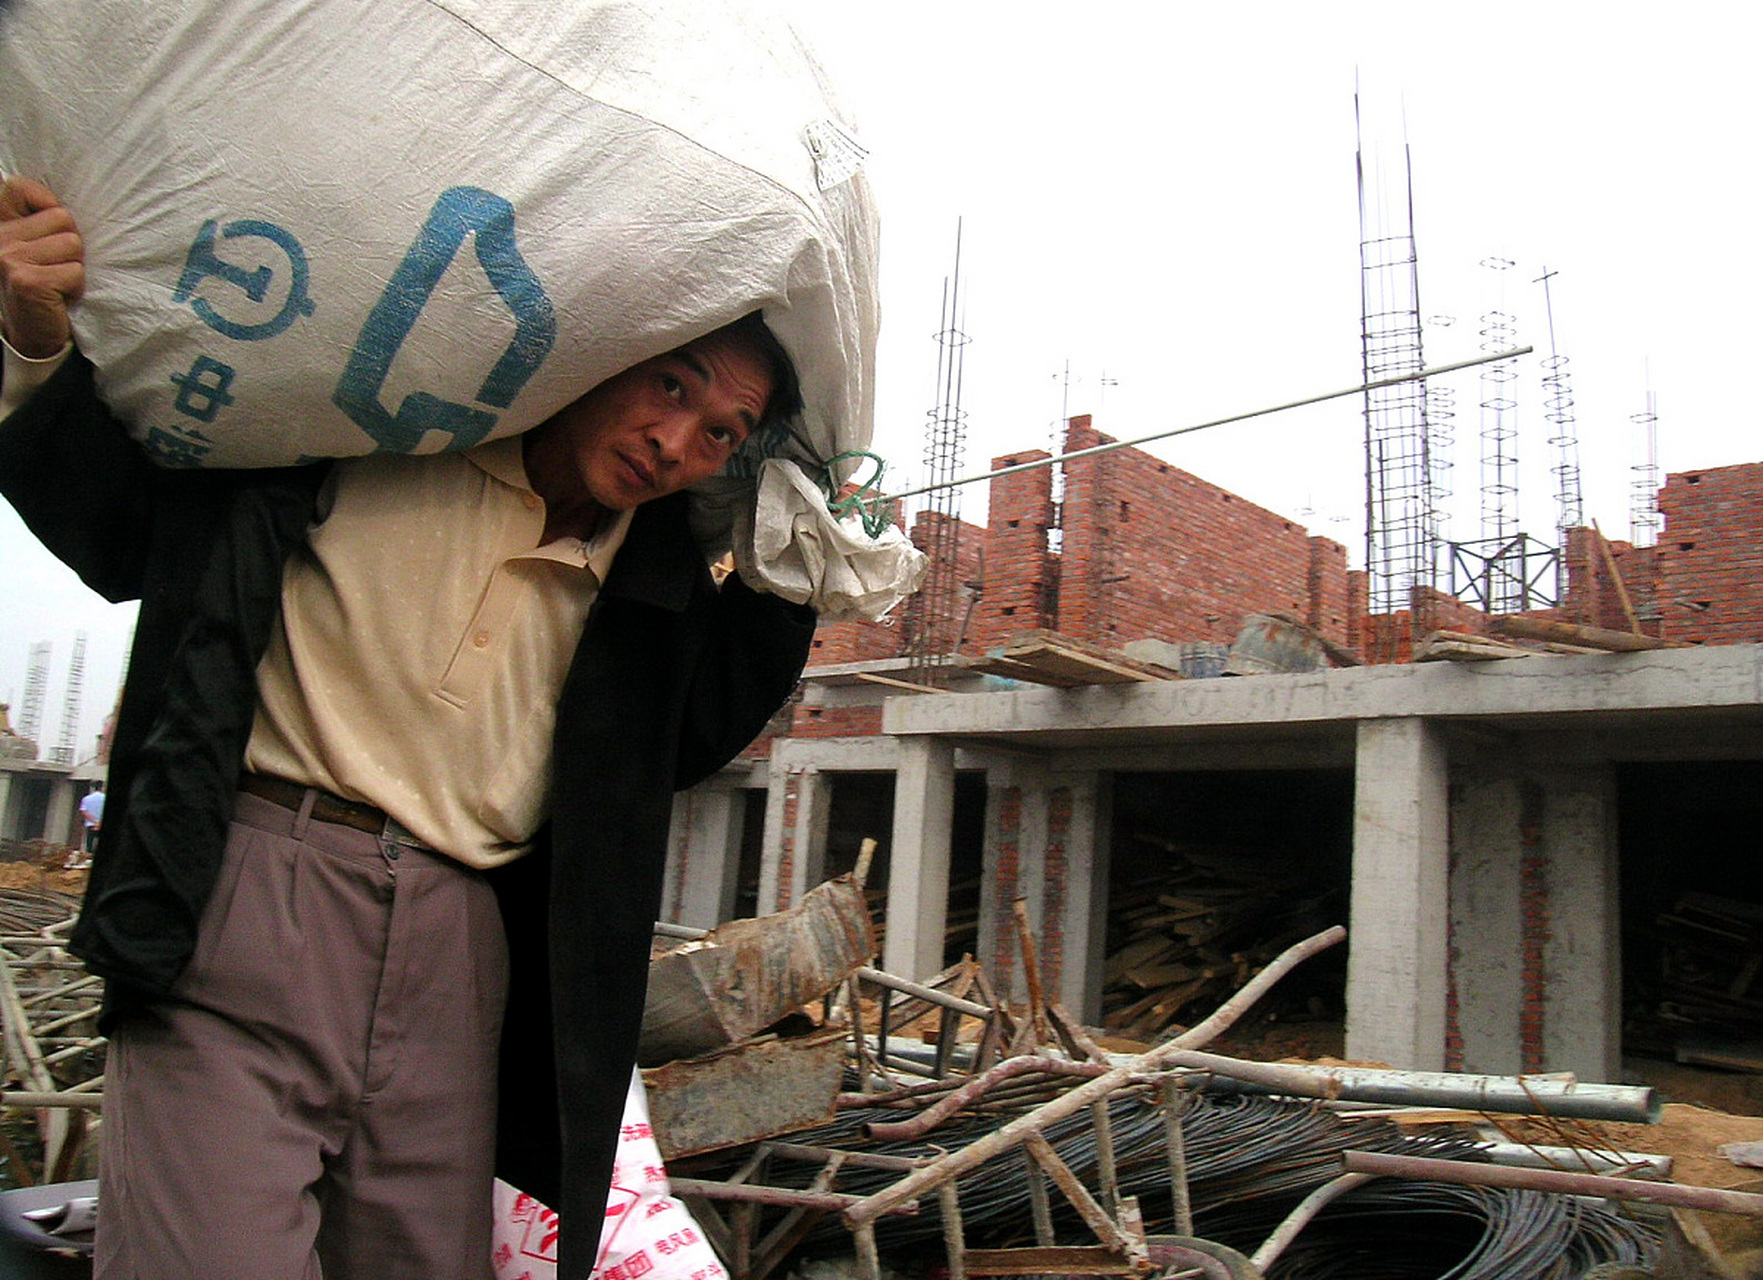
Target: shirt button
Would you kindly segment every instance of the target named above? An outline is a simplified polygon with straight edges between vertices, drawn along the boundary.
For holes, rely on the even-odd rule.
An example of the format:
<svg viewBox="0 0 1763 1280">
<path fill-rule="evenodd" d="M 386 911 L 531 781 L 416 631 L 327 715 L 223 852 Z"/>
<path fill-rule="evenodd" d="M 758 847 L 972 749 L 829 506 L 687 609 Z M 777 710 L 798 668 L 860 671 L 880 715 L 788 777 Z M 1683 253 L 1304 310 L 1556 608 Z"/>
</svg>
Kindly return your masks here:
<svg viewBox="0 0 1763 1280">
<path fill-rule="evenodd" d="M 491 637 L 489 632 L 485 631 L 480 631 L 473 636 L 473 645 L 477 648 L 481 649 L 486 647 L 490 642 Z"/>
</svg>

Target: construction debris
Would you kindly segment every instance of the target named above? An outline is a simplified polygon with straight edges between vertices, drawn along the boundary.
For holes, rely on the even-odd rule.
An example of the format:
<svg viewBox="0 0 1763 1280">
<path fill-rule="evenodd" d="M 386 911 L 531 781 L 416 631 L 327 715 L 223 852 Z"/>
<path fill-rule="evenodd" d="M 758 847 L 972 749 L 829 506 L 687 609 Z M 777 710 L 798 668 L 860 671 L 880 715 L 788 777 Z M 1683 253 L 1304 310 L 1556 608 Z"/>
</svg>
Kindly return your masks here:
<svg viewBox="0 0 1763 1280">
<path fill-rule="evenodd" d="M 1620 1087 L 1251 1062 L 1203 1049 L 1295 970 L 1340 942 L 1345 931 L 1330 928 L 1287 949 L 1187 1031 L 1134 1057 L 1109 1057 L 1033 980 L 1027 1012 L 1001 1008 L 981 970 L 969 960 L 922 984 L 837 958 L 811 981 L 761 955 L 768 949 L 825 957 L 826 920 L 849 924 L 850 885 L 823 893 L 815 908 L 752 921 L 691 953 L 709 956 L 738 936 L 744 974 L 769 973 L 772 992 L 810 990 L 809 1035 L 756 1034 L 714 1053 L 646 1071 L 654 1127 L 669 1160 L 675 1194 L 686 1200 L 735 1280 L 763 1280 L 804 1257 L 855 1252 L 859 1275 L 880 1280 L 885 1252 L 890 1266 L 916 1267 L 937 1250 L 951 1280 L 988 1274 L 1194 1275 L 1256 1280 L 1278 1263 L 1281 1275 L 1363 1277 L 1366 1243 L 1414 1261 L 1413 1274 L 1451 1274 L 1463 1280 L 1532 1280 L 1536 1276 L 1649 1275 L 1662 1246 L 1655 1225 L 1567 1192 L 1755 1213 L 1763 1197 L 1661 1182 L 1658 1167 L 1637 1161 L 1567 1181 L 1547 1170 L 1548 1191 L 1489 1187 L 1512 1176 L 1488 1164 L 1488 1144 L 1467 1125 L 1398 1125 L 1388 1109 L 1418 1106 L 1651 1117 L 1657 1105 Z M 671 1000 L 697 1000 L 723 1029 L 757 1017 L 747 993 L 711 986 L 712 970 L 683 965 L 691 980 Z M 58 925 L 26 924 L 12 965 L 56 972 Z M 1170 925 L 1220 914 L 1157 903 Z M 935 1032 L 903 1042 L 896 1029 L 929 1019 Z M 31 1021 L 39 1051 L 56 1029 Z M 25 1023 L 8 1005 L 8 1031 Z M 1387 1108 L 1370 1116 L 1356 1098 Z M 1233 958 L 1233 975 L 1256 966 Z"/>
<path fill-rule="evenodd" d="M 1224 667 L 1225 675 L 1248 675 L 1310 672 L 1332 666 L 1358 666 L 1360 661 L 1350 651 L 1328 639 L 1318 631 L 1286 613 L 1254 613 L 1244 619 Z"/>
<path fill-rule="evenodd" d="M 835 1113 L 835 1101 L 843 1085 L 849 1037 L 843 1027 L 797 1036 L 765 1036 L 701 1057 L 642 1070 L 651 1123 L 663 1157 L 670 1161 L 683 1156 L 747 1144 L 828 1123 Z"/>
<path fill-rule="evenodd" d="M 755 1035 L 791 1012 L 834 989 L 874 956 L 876 946 L 862 887 L 847 876 L 816 887 L 798 905 L 778 915 L 730 921 L 653 959 L 638 1058 L 644 1066 L 705 1054 Z"/>
</svg>

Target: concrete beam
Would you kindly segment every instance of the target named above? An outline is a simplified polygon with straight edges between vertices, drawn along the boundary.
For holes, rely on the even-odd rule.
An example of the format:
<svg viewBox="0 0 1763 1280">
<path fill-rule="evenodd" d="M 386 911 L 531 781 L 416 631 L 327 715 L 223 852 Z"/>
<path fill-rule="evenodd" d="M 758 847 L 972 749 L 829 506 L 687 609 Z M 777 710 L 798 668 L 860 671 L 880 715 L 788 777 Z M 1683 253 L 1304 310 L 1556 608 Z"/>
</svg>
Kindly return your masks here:
<svg viewBox="0 0 1763 1280">
<path fill-rule="evenodd" d="M 1350 904 L 1346 1047 L 1349 1059 L 1383 1061 L 1398 1069 L 1436 1071 L 1444 1067 L 1448 961 L 1448 831 L 1446 754 L 1438 734 L 1422 720 L 1371 720 L 1360 725 L 1355 791 L 1353 873 Z"/>
<path fill-rule="evenodd" d="M 1763 722 L 1763 645 L 1737 645 L 1580 656 L 1540 656 L 1481 662 L 1373 666 L 1302 674 L 1154 682 L 1075 689 L 1038 689 L 945 698 L 890 698 L 884 705 L 884 733 L 964 735 L 998 741 L 1040 735 L 1060 747 L 1144 741 L 1144 731 L 1220 729 L 1226 731 L 1349 720 L 1428 717 L 1460 719 L 1506 718 L 1559 727 L 1556 717 L 1576 715 L 1619 722 L 1662 711 L 1724 709 L 1753 722 Z"/>
</svg>

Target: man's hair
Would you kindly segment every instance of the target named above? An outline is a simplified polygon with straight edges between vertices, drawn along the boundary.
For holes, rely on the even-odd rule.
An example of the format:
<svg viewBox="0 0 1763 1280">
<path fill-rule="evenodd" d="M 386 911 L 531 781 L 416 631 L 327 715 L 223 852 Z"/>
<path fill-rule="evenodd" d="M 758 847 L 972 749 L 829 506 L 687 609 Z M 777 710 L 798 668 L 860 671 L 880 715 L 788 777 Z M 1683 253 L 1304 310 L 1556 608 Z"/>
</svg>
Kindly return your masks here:
<svg viewBox="0 0 1763 1280">
<path fill-rule="evenodd" d="M 802 411 L 800 383 L 792 361 L 780 342 L 764 322 L 761 311 L 752 311 L 719 331 L 751 343 L 770 368 L 772 388 L 759 425 L 760 430 L 779 426 Z"/>
</svg>

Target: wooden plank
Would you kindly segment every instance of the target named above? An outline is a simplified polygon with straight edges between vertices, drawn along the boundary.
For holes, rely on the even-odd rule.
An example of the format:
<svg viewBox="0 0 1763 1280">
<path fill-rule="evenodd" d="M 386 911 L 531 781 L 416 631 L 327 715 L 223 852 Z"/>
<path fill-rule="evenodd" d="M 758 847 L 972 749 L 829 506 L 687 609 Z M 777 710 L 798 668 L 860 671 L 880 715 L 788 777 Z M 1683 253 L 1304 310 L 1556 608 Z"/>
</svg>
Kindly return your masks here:
<svg viewBox="0 0 1763 1280">
<path fill-rule="evenodd" d="M 1415 646 L 1413 658 L 1414 662 L 1443 661 L 1486 661 L 1535 656 L 1537 651 L 1483 637 L 1461 636 L 1453 633 L 1437 632 L 1428 636 Z"/>
<path fill-rule="evenodd" d="M 1055 632 L 1041 630 L 1010 637 L 993 655 L 1006 661 L 1024 663 L 1047 674 L 1088 684 L 1142 682 L 1179 678 L 1179 674 L 1150 663 L 1139 662 L 1113 650 Z"/>
<path fill-rule="evenodd" d="M 1611 579 L 1630 632 L 1641 635 L 1639 622 L 1624 581 L 1616 563 L 1609 543 L 1594 519 L 1592 526 L 1592 531 L 1600 552 L 1600 556 Z"/>
<path fill-rule="evenodd" d="M 1057 676 L 1026 662 L 1021 662 L 994 655 L 989 655 L 971 662 L 969 670 L 1019 681 L 1063 688 L 1074 688 L 1083 685 L 1084 681 L 1063 676 Z"/>
<path fill-rule="evenodd" d="M 1687 647 L 1680 642 L 1662 640 L 1644 635 L 1515 615 L 1500 615 L 1489 619 L 1490 630 L 1499 635 L 1576 644 L 1604 651 L 1636 651 L 1666 648 Z"/>
</svg>

